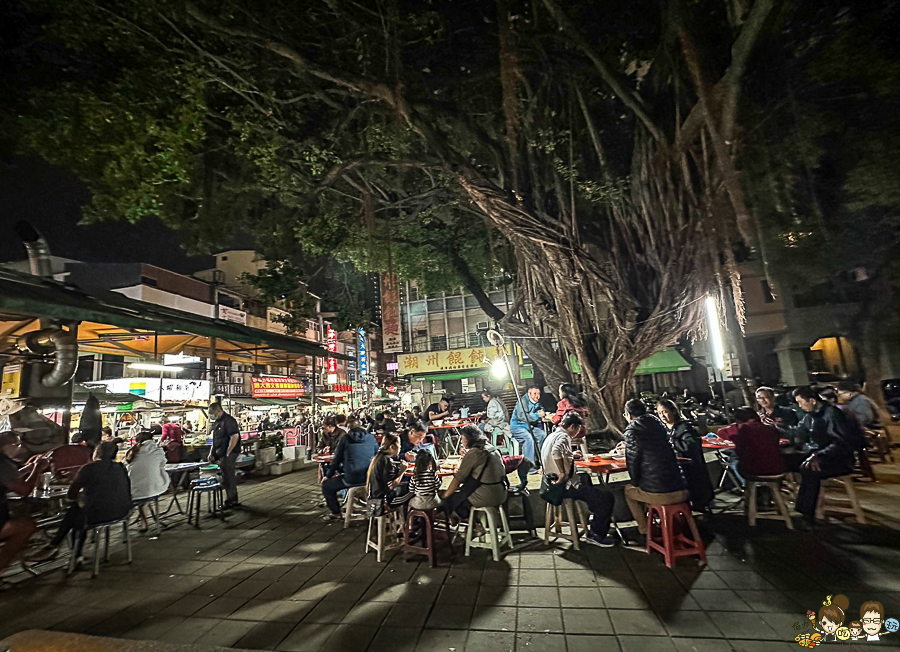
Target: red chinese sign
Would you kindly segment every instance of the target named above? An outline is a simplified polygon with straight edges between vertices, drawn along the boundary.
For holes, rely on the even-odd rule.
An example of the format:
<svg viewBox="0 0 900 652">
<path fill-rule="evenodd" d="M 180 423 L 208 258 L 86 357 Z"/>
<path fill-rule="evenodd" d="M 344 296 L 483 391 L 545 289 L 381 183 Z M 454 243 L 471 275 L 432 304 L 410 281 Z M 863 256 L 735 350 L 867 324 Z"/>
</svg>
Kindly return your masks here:
<svg viewBox="0 0 900 652">
<path fill-rule="evenodd" d="M 400 305 L 399 282 L 396 274 L 385 273 L 381 274 L 381 312 L 383 336 L 382 348 L 385 353 L 402 352 L 401 317 Z"/>
<path fill-rule="evenodd" d="M 333 353 L 337 351 L 337 332 L 329 325 L 327 332 L 327 345 L 328 351 Z M 328 374 L 337 374 L 337 359 L 333 357 L 328 357 Z"/>
<path fill-rule="evenodd" d="M 332 384 L 332 391 L 339 392 L 352 392 L 352 385 L 348 384 Z"/>
<path fill-rule="evenodd" d="M 251 377 L 252 389 L 252 397 L 257 398 L 297 398 L 303 396 L 305 392 L 303 381 L 289 377 L 275 376 Z"/>
</svg>

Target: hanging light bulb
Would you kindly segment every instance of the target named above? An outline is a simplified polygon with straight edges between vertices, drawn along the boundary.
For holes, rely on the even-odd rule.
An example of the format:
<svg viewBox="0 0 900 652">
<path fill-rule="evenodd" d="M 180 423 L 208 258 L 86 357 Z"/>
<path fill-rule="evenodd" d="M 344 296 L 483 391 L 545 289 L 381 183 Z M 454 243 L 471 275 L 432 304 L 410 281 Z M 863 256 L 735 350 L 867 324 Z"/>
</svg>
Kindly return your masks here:
<svg viewBox="0 0 900 652">
<path fill-rule="evenodd" d="M 504 378 L 507 374 L 507 369 L 503 359 L 498 357 L 492 364 L 491 369 L 491 374 L 493 378 L 500 379 Z"/>
</svg>

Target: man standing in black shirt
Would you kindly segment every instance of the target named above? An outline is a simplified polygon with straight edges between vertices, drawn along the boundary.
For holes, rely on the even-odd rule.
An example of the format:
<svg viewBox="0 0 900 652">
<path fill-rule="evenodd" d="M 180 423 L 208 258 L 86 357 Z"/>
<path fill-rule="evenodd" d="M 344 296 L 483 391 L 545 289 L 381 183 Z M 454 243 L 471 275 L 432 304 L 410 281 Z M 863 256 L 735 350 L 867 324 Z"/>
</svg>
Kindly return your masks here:
<svg viewBox="0 0 900 652">
<path fill-rule="evenodd" d="M 209 407 L 209 415 L 214 421 L 212 428 L 212 447 L 208 458 L 210 462 L 218 461 L 223 480 L 223 484 L 226 494 L 225 508 L 232 508 L 240 506 L 237 490 L 235 468 L 240 449 L 240 429 L 236 421 L 231 415 L 226 413 L 219 402 L 212 402 Z"/>
</svg>

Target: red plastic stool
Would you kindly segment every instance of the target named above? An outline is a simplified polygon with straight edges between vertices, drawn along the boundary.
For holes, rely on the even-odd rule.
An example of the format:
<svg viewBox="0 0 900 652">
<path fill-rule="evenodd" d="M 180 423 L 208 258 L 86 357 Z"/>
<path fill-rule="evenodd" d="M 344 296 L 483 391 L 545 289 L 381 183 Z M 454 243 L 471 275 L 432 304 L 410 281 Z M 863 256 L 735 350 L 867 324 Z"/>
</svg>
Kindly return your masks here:
<svg viewBox="0 0 900 652">
<path fill-rule="evenodd" d="M 707 563 L 705 547 L 693 519 L 690 507 L 686 502 L 672 505 L 649 505 L 648 515 L 647 550 L 648 555 L 652 549 L 662 553 L 667 567 L 671 568 L 678 557 L 698 555 L 703 565 Z M 686 537 L 682 527 L 681 531 L 676 531 L 676 522 L 679 518 L 686 523 L 693 538 Z M 659 518 L 661 539 L 654 537 L 655 516 Z"/>
<path fill-rule="evenodd" d="M 409 553 L 424 555 L 428 557 L 430 565 L 433 569 L 436 565 L 435 528 L 435 509 L 421 510 L 409 508 L 407 515 L 406 522 L 404 526 L 404 540 L 403 549 L 404 561 L 406 561 Z M 410 539 L 415 518 L 423 518 L 425 523 L 424 545 L 411 544 Z M 452 537 L 449 522 L 445 520 L 446 532 L 446 539 L 452 554 L 453 550 Z"/>
</svg>

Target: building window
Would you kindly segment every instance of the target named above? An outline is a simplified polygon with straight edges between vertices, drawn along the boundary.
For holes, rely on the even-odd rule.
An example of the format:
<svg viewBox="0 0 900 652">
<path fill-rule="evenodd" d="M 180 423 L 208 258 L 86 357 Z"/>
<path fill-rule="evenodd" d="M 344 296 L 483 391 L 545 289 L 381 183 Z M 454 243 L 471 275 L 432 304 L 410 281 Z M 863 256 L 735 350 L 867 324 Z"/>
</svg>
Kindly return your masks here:
<svg viewBox="0 0 900 652">
<path fill-rule="evenodd" d="M 228 256 L 224 256 L 224 255 L 220 257 L 220 260 L 223 261 L 223 262 L 228 260 Z"/>
<path fill-rule="evenodd" d="M 775 297 L 769 284 L 767 280 L 761 280 L 761 285 L 763 298 L 765 303 L 775 303 Z"/>
</svg>

